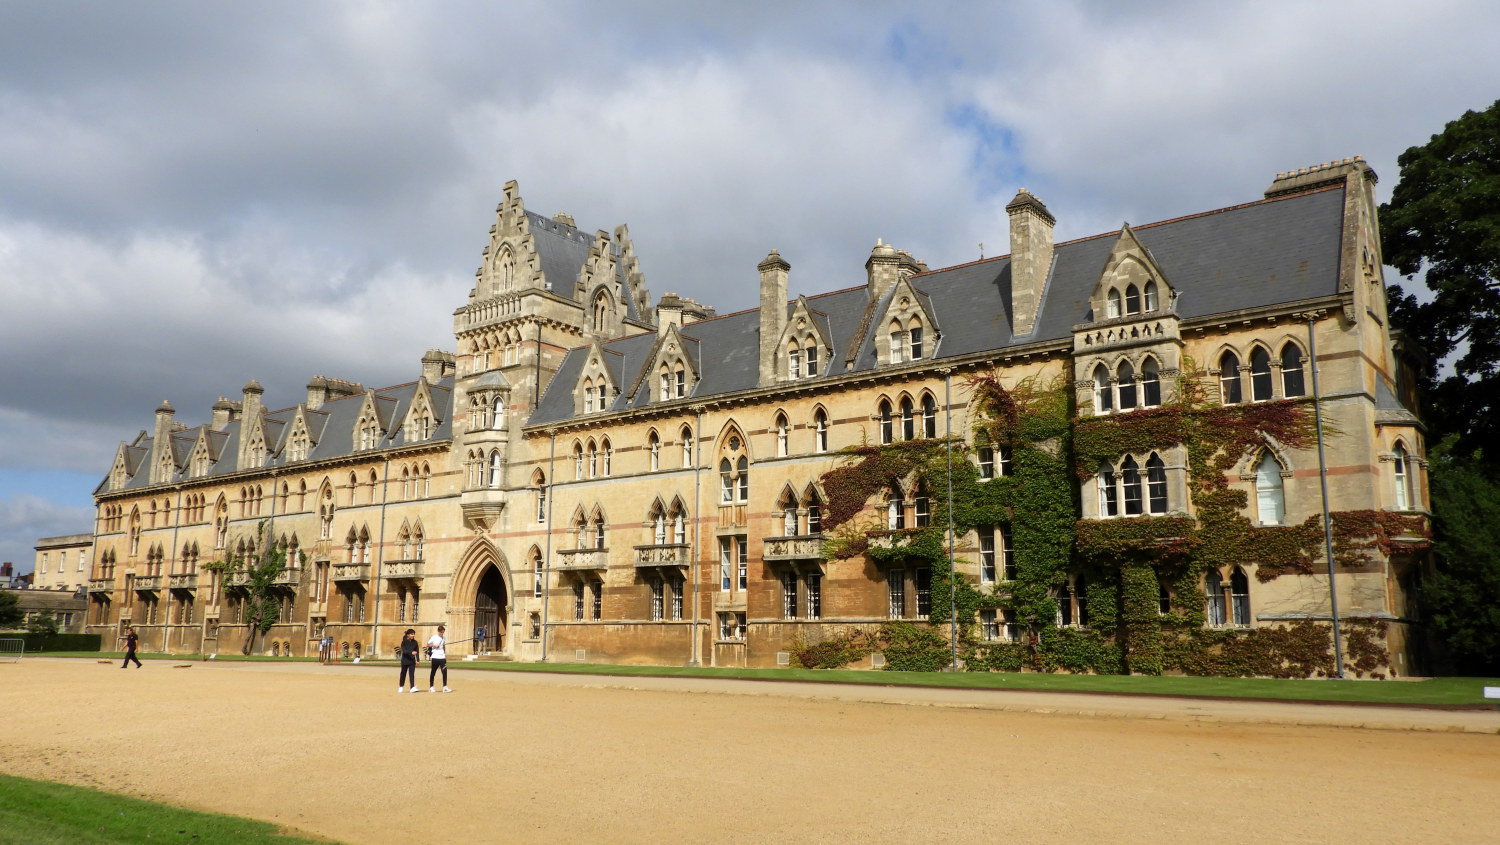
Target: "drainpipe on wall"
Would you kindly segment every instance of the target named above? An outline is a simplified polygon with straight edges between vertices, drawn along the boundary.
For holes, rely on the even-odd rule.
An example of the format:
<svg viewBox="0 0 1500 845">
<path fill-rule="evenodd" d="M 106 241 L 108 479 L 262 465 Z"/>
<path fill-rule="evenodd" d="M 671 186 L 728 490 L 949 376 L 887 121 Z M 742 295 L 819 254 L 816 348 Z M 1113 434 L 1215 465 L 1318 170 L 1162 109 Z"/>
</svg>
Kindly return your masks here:
<svg viewBox="0 0 1500 845">
<path fill-rule="evenodd" d="M 690 642 L 690 657 L 689 666 L 698 666 L 702 663 L 699 653 L 700 621 L 700 547 L 702 516 L 701 511 L 701 451 L 703 410 L 700 406 L 695 409 L 696 419 L 694 431 L 694 448 L 693 463 L 695 487 L 694 502 L 694 523 L 693 544 L 690 554 L 690 566 L 692 577 L 693 612 Z"/>
<path fill-rule="evenodd" d="M 386 540 L 385 530 L 388 490 L 390 479 L 390 458 L 387 454 L 384 463 L 384 478 L 381 491 L 379 530 L 376 552 L 375 572 L 371 581 L 374 594 L 371 627 L 371 642 L 369 655 L 378 657 L 379 651 L 377 645 L 379 630 L 380 583 L 383 571 L 383 559 Z"/>
<path fill-rule="evenodd" d="M 1299 315 L 1308 322 L 1309 360 L 1315 417 L 1326 560 L 1329 580 L 1330 607 L 1336 666 L 1336 678 L 1345 679 L 1339 615 L 1335 581 L 1335 569 L 1332 540 L 1332 525 L 1330 511 L 1323 427 L 1322 420 L 1314 323 L 1322 315 L 1323 311 L 1312 311 Z"/>
<path fill-rule="evenodd" d="M 951 368 L 941 369 L 945 379 L 945 444 L 947 467 L 948 552 L 950 591 L 950 634 L 951 656 L 950 667 L 952 671 L 958 671 L 956 612 L 956 587 L 957 577 L 954 554 L 955 530 L 953 506 L 953 472 L 951 409 Z"/>
<path fill-rule="evenodd" d="M 555 504 L 555 454 L 556 430 L 552 429 L 549 433 L 550 437 L 550 447 L 547 480 L 543 487 L 547 498 L 545 541 L 543 577 L 543 604 L 541 618 L 541 643 L 542 649 L 541 662 L 547 662 L 549 653 L 548 644 L 549 614 L 548 610 L 551 589 L 550 578 L 551 549 L 553 530 L 553 512 Z"/>
</svg>

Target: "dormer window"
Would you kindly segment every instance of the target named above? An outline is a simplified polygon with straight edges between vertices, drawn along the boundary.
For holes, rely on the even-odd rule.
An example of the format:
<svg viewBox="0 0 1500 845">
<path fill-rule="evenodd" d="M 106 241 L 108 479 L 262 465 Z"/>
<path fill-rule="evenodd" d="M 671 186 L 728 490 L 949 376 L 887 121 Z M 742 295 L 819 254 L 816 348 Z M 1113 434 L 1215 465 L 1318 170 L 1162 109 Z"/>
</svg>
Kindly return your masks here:
<svg viewBox="0 0 1500 845">
<path fill-rule="evenodd" d="M 909 331 L 908 343 L 910 359 L 914 361 L 924 357 L 923 330 L 920 325 L 913 325 Z"/>
<path fill-rule="evenodd" d="M 1158 301 L 1157 286 L 1154 281 L 1147 281 L 1144 286 L 1143 309 L 1146 313 L 1158 310 Z"/>
<path fill-rule="evenodd" d="M 1108 318 L 1116 318 L 1122 315 L 1121 299 L 1119 291 L 1113 288 L 1108 291 L 1106 305 L 1106 313 Z"/>
<path fill-rule="evenodd" d="M 802 378 L 802 351 L 795 346 L 788 351 L 788 377 L 793 380 Z"/>
<path fill-rule="evenodd" d="M 899 325 L 893 325 L 893 328 L 889 335 L 890 349 L 890 354 L 889 359 L 891 364 L 901 364 L 905 359 L 905 333 L 900 329 Z"/>
<path fill-rule="evenodd" d="M 819 363 L 818 348 L 816 345 L 808 345 L 805 350 L 806 375 L 810 378 L 817 376 Z"/>
<path fill-rule="evenodd" d="M 1136 285 L 1131 284 L 1127 286 L 1125 293 L 1125 314 L 1132 315 L 1140 313 L 1141 309 L 1141 299 L 1139 290 Z"/>
</svg>

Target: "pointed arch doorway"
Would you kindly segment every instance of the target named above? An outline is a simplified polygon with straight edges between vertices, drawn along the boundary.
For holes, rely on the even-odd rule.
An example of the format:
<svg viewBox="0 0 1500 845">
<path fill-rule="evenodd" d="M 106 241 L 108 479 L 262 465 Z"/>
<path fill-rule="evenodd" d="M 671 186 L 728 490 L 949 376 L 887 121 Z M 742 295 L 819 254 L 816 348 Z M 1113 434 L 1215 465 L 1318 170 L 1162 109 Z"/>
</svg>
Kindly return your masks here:
<svg viewBox="0 0 1500 845">
<path fill-rule="evenodd" d="M 485 568 L 479 580 L 474 601 L 474 615 L 475 651 L 480 654 L 503 651 L 503 637 L 508 624 L 507 614 L 508 600 L 505 583 L 498 568 L 492 563 Z"/>
</svg>

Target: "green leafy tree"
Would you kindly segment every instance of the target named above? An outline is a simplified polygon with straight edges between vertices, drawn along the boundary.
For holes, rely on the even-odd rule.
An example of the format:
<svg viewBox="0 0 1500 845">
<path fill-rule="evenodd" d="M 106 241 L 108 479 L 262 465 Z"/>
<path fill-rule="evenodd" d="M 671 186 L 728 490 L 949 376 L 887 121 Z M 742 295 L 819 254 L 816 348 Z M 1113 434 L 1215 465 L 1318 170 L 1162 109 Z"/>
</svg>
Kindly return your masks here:
<svg viewBox="0 0 1500 845">
<path fill-rule="evenodd" d="M 1436 532 L 1435 549 L 1439 558 L 1436 574 L 1427 581 L 1421 592 L 1422 606 L 1443 655 L 1461 674 L 1500 675 L 1500 518 L 1500 483 L 1473 461 L 1458 462 L 1439 449 L 1430 464 L 1430 486 Z"/>
<path fill-rule="evenodd" d="M 1389 203 L 1381 207 L 1384 260 L 1412 280 L 1419 272 L 1434 296 L 1428 303 L 1394 286 L 1389 290 L 1392 321 L 1430 355 L 1421 377 L 1427 422 L 1434 442 L 1455 434 L 1454 454 L 1469 457 L 1486 444 L 1500 443 L 1500 417 L 1494 403 L 1500 395 L 1500 104 L 1499 100 L 1483 111 L 1468 111 L 1423 145 L 1411 147 L 1399 156 L 1400 176 Z M 1454 373 L 1441 377 L 1439 367 L 1454 355 Z M 1492 449 L 1487 460 L 1500 459 L 1500 449 Z"/>
<path fill-rule="evenodd" d="M 276 579 L 287 567 L 287 550 L 271 542 L 268 523 L 263 521 L 256 527 L 255 555 L 233 553 L 224 560 L 207 563 L 203 568 L 225 574 L 244 576 L 225 589 L 236 592 L 244 604 L 244 623 L 246 631 L 241 654 L 251 655 L 258 638 L 263 638 L 278 621 L 281 597 L 275 585 Z"/>
<path fill-rule="evenodd" d="M 0 630 L 15 628 L 21 624 L 24 618 L 24 612 L 19 609 L 19 598 L 12 592 L 8 590 L 0 590 Z"/>
<path fill-rule="evenodd" d="M 43 611 L 28 621 L 26 625 L 28 632 L 39 635 L 50 636 L 58 634 L 58 622 L 51 611 Z"/>
</svg>

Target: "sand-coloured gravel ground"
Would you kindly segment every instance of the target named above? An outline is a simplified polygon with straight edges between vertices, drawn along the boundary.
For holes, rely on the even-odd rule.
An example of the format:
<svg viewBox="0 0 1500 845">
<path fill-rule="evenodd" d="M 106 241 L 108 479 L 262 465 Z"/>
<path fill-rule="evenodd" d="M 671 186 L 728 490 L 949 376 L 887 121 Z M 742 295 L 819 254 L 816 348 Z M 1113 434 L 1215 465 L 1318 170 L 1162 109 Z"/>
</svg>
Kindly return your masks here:
<svg viewBox="0 0 1500 845">
<path fill-rule="evenodd" d="M 1075 698 L 1052 713 L 1027 712 L 1005 693 L 911 695 L 925 704 L 864 702 L 883 693 L 843 689 L 824 699 L 804 685 L 677 683 L 453 670 L 454 694 L 395 694 L 395 669 L 307 664 L 148 663 L 139 671 L 85 661 L 30 659 L 0 666 L 0 710 L 10 717 L 0 741 L 0 772 L 101 788 L 193 808 L 245 815 L 347 843 L 540 842 L 1194 842 L 1500 842 L 1500 734 L 1337 727 L 1331 711 L 1266 706 L 1272 724 L 1256 724 L 1254 708 L 1221 711 L 1201 702 L 1151 702 L 1149 715 L 1121 700 Z M 1453 727 L 1500 729 L 1500 715 L 1491 712 Z"/>
</svg>

